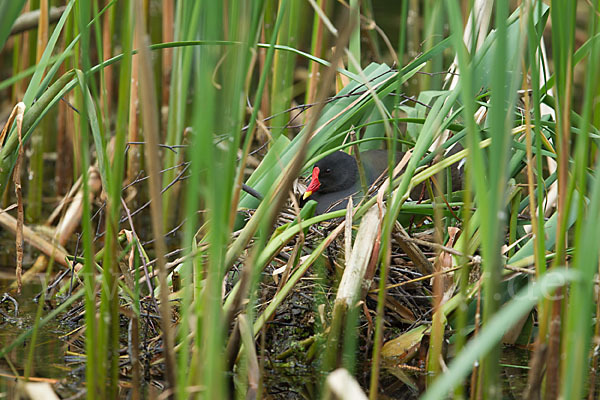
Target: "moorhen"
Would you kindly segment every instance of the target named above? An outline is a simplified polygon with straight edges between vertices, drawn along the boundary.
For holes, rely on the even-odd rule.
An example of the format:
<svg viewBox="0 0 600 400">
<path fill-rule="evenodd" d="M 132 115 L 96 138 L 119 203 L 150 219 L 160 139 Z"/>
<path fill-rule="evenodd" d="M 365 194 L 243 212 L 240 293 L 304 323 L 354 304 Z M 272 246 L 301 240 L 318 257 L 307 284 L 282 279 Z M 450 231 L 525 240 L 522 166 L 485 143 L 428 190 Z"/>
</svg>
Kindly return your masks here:
<svg viewBox="0 0 600 400">
<path fill-rule="evenodd" d="M 357 162 L 355 158 L 342 151 L 337 151 L 323 158 L 314 165 L 312 172 L 312 178 L 306 191 L 303 196 L 303 200 L 315 200 L 317 203 L 315 215 L 319 215 L 331 211 L 345 209 L 350 195 L 357 202 L 363 197 Z M 361 161 L 364 169 L 367 185 L 371 186 L 388 167 L 388 159 L 387 150 L 370 150 L 360 153 Z M 451 167 L 453 186 L 453 191 L 462 188 L 462 174 L 459 170 L 460 166 L 455 164 Z M 423 187 L 416 187 L 411 194 L 411 198 L 417 195 L 422 197 Z M 462 150 L 462 146 L 458 145 L 450 150 L 448 154 L 453 154 L 458 151 Z M 396 163 L 403 157 L 404 153 L 396 153 Z"/>
<path fill-rule="evenodd" d="M 363 197 L 357 162 L 354 157 L 342 151 L 337 151 L 318 161 L 314 166 L 312 172 L 312 178 L 306 191 L 303 196 L 303 200 L 313 200 L 317 202 L 315 213 L 317 215 L 330 211 L 345 209 L 348 201 L 348 197 L 352 196 L 356 201 Z M 360 153 L 362 165 L 364 169 L 366 182 L 368 186 L 372 185 L 388 166 L 387 150 L 370 150 Z M 397 159 L 399 160 L 402 154 L 398 152 Z"/>
</svg>

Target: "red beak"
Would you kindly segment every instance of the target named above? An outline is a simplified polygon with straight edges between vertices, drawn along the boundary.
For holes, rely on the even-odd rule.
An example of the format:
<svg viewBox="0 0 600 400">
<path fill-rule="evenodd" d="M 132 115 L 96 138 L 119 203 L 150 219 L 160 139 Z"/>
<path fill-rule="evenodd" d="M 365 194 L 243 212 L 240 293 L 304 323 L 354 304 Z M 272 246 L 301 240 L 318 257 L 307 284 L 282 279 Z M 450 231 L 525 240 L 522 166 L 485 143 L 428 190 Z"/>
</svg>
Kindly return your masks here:
<svg viewBox="0 0 600 400">
<path fill-rule="evenodd" d="M 319 189 L 320 185 L 319 178 L 318 180 L 320 170 L 317 166 L 313 168 L 312 176 L 311 180 L 307 189 L 303 196 L 304 199 L 308 198 L 311 194 Z"/>
</svg>

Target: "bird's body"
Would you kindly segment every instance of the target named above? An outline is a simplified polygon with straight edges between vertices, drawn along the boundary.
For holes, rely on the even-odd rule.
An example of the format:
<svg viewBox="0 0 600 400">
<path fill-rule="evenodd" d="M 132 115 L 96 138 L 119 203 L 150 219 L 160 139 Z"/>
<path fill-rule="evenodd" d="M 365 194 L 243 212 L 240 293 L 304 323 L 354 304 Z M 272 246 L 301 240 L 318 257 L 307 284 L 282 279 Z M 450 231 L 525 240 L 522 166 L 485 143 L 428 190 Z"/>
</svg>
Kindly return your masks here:
<svg viewBox="0 0 600 400">
<path fill-rule="evenodd" d="M 356 159 L 344 152 L 338 151 L 323 158 L 314 165 L 311 181 L 303 197 L 317 202 L 315 214 L 319 215 L 331 211 L 345 209 L 351 195 L 355 202 L 360 201 L 363 196 L 358 167 Z M 369 187 L 381 176 L 388 166 L 388 150 L 369 150 L 360 153 L 361 163 L 364 169 L 366 182 Z M 453 190 L 459 190 L 462 186 L 462 172 L 456 164 L 451 167 Z M 418 199 L 429 197 L 424 193 L 424 186 L 420 185 L 410 194 Z M 462 146 L 458 144 L 451 149 L 449 155 L 461 150 Z M 403 157 L 404 153 L 397 152 L 395 159 L 396 164 Z"/>
<path fill-rule="evenodd" d="M 351 195 L 355 201 L 359 201 L 363 196 L 358 166 L 355 158 L 342 151 L 338 151 L 327 156 L 317 162 L 313 168 L 313 178 L 304 198 L 317 201 L 316 214 L 345 209 L 348 203 L 348 199 Z M 388 150 L 370 150 L 360 153 L 361 163 L 364 169 L 367 186 L 371 186 L 388 167 Z M 396 160 L 401 159 L 402 153 L 396 153 Z"/>
</svg>

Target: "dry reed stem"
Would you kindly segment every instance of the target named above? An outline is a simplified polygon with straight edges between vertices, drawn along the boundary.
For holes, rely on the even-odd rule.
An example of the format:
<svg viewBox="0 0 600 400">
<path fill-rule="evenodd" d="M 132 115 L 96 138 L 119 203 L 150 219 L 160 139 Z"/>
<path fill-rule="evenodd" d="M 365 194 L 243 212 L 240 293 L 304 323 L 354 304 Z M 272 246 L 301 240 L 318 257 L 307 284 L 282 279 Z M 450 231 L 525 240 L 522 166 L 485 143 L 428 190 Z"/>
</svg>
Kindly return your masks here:
<svg viewBox="0 0 600 400">
<path fill-rule="evenodd" d="M 155 239 L 155 248 L 160 288 L 160 304 L 161 324 L 163 339 L 163 352 L 165 359 L 165 364 L 167 387 L 167 391 L 173 391 L 176 387 L 176 381 L 175 374 L 176 368 L 174 348 L 174 334 L 171 322 L 171 308 L 169 303 L 168 294 L 167 270 L 165 264 L 166 245 L 163 234 L 164 233 L 162 210 L 161 183 L 158 163 L 160 159 L 158 152 L 158 116 L 156 110 L 158 104 L 155 90 L 149 50 L 145 44 L 140 46 L 139 56 L 140 80 L 140 94 L 143 126 L 146 139 L 148 145 L 144 152 L 149 172 L 149 186 L 151 199 L 152 229 Z M 146 25 L 143 18 L 135 24 L 135 32 L 136 42 L 140 44 L 145 43 Z M 141 0 L 136 1 L 136 7 L 141 10 L 142 8 Z"/>
<path fill-rule="evenodd" d="M 25 109 L 25 103 L 19 102 L 15 107 L 15 120 L 19 143 L 18 154 L 13 173 L 13 178 L 15 186 L 15 192 L 17 199 L 17 209 L 16 232 L 16 273 L 17 293 L 20 294 L 22 287 L 22 267 L 24 254 L 23 245 L 24 240 L 23 237 L 24 215 L 22 193 L 21 176 L 21 165 L 23 160 L 24 150 L 22 138 L 22 128 L 23 116 Z M 4 214 L 3 216 L 8 216 L 8 214 Z M 8 122 L 5 126 L 9 126 Z"/>
<path fill-rule="evenodd" d="M 57 244 L 53 243 L 37 233 L 26 225 L 23 225 L 23 235 L 24 241 L 28 243 L 49 257 L 54 257 L 58 263 L 66 267 L 70 267 L 70 265 L 66 259 L 67 253 Z M 14 233 L 17 231 L 17 219 L 0 209 L 0 226 Z"/>
</svg>

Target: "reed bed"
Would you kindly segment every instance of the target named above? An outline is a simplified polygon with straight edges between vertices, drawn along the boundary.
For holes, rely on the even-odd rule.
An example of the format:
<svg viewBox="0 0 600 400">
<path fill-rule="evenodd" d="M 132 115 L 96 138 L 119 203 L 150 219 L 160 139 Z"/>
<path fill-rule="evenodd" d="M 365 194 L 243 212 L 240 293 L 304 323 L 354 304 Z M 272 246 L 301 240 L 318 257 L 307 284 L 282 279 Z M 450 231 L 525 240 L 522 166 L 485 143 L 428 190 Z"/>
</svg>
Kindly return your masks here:
<svg viewBox="0 0 600 400">
<path fill-rule="evenodd" d="M 68 377 L 43 384 L 44 394 L 72 398 L 327 398 L 597 398 L 598 291 L 600 186 L 596 173 L 599 119 L 597 70 L 600 52 L 600 1 L 357 1 L 298 0 L 216 1 L 128 0 L 78 1 L 16 0 L 0 3 L 1 100 L 0 169 L 0 226 L 15 242 L 14 278 L 0 302 L 0 330 L 17 320 L 8 313 L 19 303 L 21 288 L 44 276 L 37 309 L 23 333 L 0 346 L 2 374 L 19 380 L 19 385 L 0 385 L 7 397 L 30 392 L 44 371 L 36 367 L 38 336 L 50 320 L 62 324 Z M 301 200 L 313 163 L 339 149 L 355 154 L 371 149 L 388 149 L 388 170 L 366 197 L 345 209 L 314 216 L 314 203 Z M 450 170 L 462 171 L 458 191 Z"/>
</svg>

